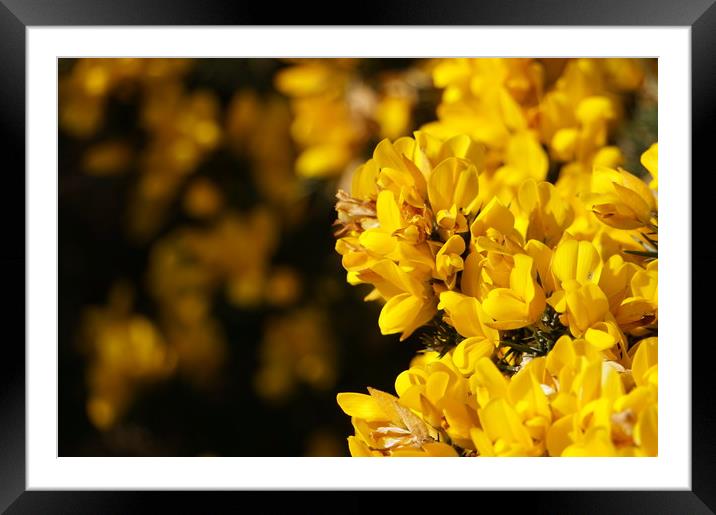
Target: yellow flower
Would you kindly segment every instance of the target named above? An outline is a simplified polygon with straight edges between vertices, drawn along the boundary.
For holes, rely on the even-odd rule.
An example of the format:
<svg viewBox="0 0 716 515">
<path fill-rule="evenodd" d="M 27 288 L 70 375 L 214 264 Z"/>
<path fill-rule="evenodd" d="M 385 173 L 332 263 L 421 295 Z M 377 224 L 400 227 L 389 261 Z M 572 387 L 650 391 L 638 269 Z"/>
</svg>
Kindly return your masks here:
<svg viewBox="0 0 716 515">
<path fill-rule="evenodd" d="M 450 157 L 441 162 L 432 172 L 428 184 L 428 195 L 432 209 L 435 214 L 437 225 L 443 229 L 461 232 L 467 231 L 467 225 L 465 216 L 475 211 L 477 206 L 479 181 L 477 169 L 472 163 L 464 159 Z"/>
<path fill-rule="evenodd" d="M 559 390 L 551 404 L 561 416 L 550 428 L 547 437 L 547 449 L 552 456 L 655 456 L 657 452 L 657 370 L 656 337 L 643 340 L 631 351 L 633 355 L 633 366 L 631 373 L 613 362 L 602 361 L 601 354 L 593 350 L 586 352 L 590 347 L 582 340 L 571 341 L 567 336 L 562 338 L 547 359 L 547 368 L 554 377 L 558 377 Z"/>
<path fill-rule="evenodd" d="M 373 104 L 372 93 L 362 88 L 356 90 L 351 87 L 353 74 L 351 69 L 355 64 L 355 60 L 318 59 L 304 61 L 293 66 L 282 69 L 275 77 L 275 85 L 278 90 L 291 98 L 291 106 L 295 117 L 291 126 L 291 133 L 301 151 L 296 161 L 296 172 L 303 177 L 324 177 L 340 173 L 353 157 L 357 148 L 369 135 L 366 116 L 355 116 L 353 98 L 363 92 L 369 105 Z"/>
<path fill-rule="evenodd" d="M 313 308 L 291 311 L 285 316 L 275 317 L 267 322 L 259 351 L 259 368 L 254 378 L 254 384 L 257 394 L 269 400 L 277 400 L 286 399 L 301 382 L 319 391 L 329 389 L 334 383 L 336 376 L 336 360 L 335 343 L 328 327 L 327 321 L 321 312 Z"/>
<path fill-rule="evenodd" d="M 481 252 L 486 252 L 488 259 L 495 260 L 496 254 L 507 256 L 522 252 L 522 245 L 523 239 L 520 233 L 515 228 L 515 218 L 509 209 L 498 198 L 493 198 L 479 213 L 470 227 L 472 242 L 475 249 Z M 492 281 L 503 285 L 504 281 Z"/>
<path fill-rule="evenodd" d="M 541 381 L 544 367 L 544 358 L 533 360 L 508 381 L 504 379 L 493 363 L 488 359 L 484 358 L 479 361 L 475 373 L 470 380 L 472 390 L 476 396 L 480 407 L 478 410 L 481 427 L 471 429 L 471 436 L 480 456 L 538 456 L 544 453 L 544 440 L 552 418 L 544 386 Z"/>
<path fill-rule="evenodd" d="M 557 289 L 556 280 L 552 266 L 552 262 L 554 253 L 552 249 L 540 241 L 534 240 L 528 240 L 524 246 L 525 252 L 533 259 L 536 270 L 536 275 L 546 295 L 548 295 Z"/>
<path fill-rule="evenodd" d="M 394 456 L 457 456 L 452 447 L 437 441 L 437 431 L 428 425 L 394 396 L 373 388 L 368 388 L 370 395 L 354 393 L 338 393 L 337 400 L 342 410 L 352 418 L 356 436 L 349 438 L 349 448 L 353 456 L 389 455 Z"/>
<path fill-rule="evenodd" d="M 532 258 L 523 254 L 516 254 L 514 258 L 514 267 L 510 273 L 509 288 L 497 288 L 490 291 L 483 302 L 483 309 L 494 321 L 487 325 L 502 330 L 520 328 L 535 322 L 541 316 L 546 304 L 543 290 L 535 283 Z"/>
<path fill-rule="evenodd" d="M 471 226 L 471 236 L 475 239 L 488 234 L 489 229 L 493 229 L 502 235 L 511 236 L 518 238 L 519 235 L 514 228 L 514 216 L 506 206 L 498 198 L 493 198 L 480 212 Z"/>
<path fill-rule="evenodd" d="M 375 118 L 380 125 L 380 137 L 396 139 L 405 133 L 407 128 L 410 126 L 411 112 L 413 105 L 413 100 L 405 96 L 387 96 L 380 100 L 376 108 Z"/>
<path fill-rule="evenodd" d="M 357 170 L 353 178 L 352 197 L 341 191 L 337 207 L 341 234 L 347 234 L 336 243 L 351 284 L 370 283 L 376 288 L 366 299 L 384 299 L 386 303 L 378 320 L 382 334 L 401 333 L 401 339 L 407 338 L 416 328 L 430 320 L 436 310 L 434 293 L 456 287 L 458 273 L 464 269 L 463 255 L 467 246 L 463 237 L 454 235 L 456 231 L 467 231 L 467 220 L 477 209 L 478 187 L 477 166 L 464 156 L 477 155 L 469 139 L 457 136 L 443 142 L 423 133 L 416 133 L 416 139 L 402 138 L 392 143 L 386 139 L 378 144 L 371 159 Z"/>
<path fill-rule="evenodd" d="M 442 358 L 425 363 L 422 367 L 412 367 L 400 374 L 396 380 L 395 388 L 402 401 L 421 416 L 429 425 L 439 431 L 444 430 L 451 440 L 459 446 L 470 448 L 470 428 L 477 424 L 477 416 L 474 405 L 469 400 L 469 383 L 456 368 L 449 354 Z"/>
<path fill-rule="evenodd" d="M 552 184 L 545 182 L 537 182 L 531 179 L 527 179 L 519 187 L 517 197 L 518 206 L 527 228 L 523 233 L 527 240 L 532 239 L 540 241 L 551 247 L 555 245 L 561 238 L 565 230 L 572 222 L 574 218 L 574 211 L 570 204 L 563 199 Z"/>
<path fill-rule="evenodd" d="M 567 240 L 562 241 L 555 249 L 551 267 L 554 276 L 563 285 L 569 281 L 575 281 L 581 285 L 588 283 L 593 283 L 598 284 L 601 272 L 603 267 L 601 259 L 596 249 L 593 244 L 587 241 Z"/>
<path fill-rule="evenodd" d="M 567 319 L 567 324 L 572 334 L 577 337 L 581 336 L 590 328 L 596 324 L 603 321 L 609 312 L 609 306 L 608 301 L 605 295 L 598 286 L 590 282 L 580 285 L 576 280 L 572 280 L 563 285 L 565 289 L 565 299 Z"/>
<path fill-rule="evenodd" d="M 455 292 L 442 292 L 439 300 L 438 309 L 444 309 L 448 321 L 465 339 L 460 342 L 454 350 L 453 361 L 456 367 L 463 373 L 473 373 L 476 361 L 483 357 L 492 355 L 499 339 L 498 331 L 486 325 L 491 321 L 486 315 L 477 299 Z"/>
<path fill-rule="evenodd" d="M 610 163 L 617 164 L 621 159 L 621 154 L 617 148 L 606 146 L 609 133 L 614 127 L 614 122 L 620 118 L 622 110 L 622 101 L 616 90 L 628 89 L 641 81 L 642 75 L 638 66 L 624 59 L 623 64 L 607 64 L 605 59 L 572 59 L 567 62 L 560 76 L 537 106 L 537 119 L 542 141 L 550 147 L 550 153 L 557 161 L 569 162 L 562 170 L 563 176 L 568 168 L 578 169 L 580 174 L 588 174 L 593 165 Z M 614 69 L 628 70 L 633 81 L 623 83 L 613 80 Z M 605 149 L 610 156 L 604 154 Z"/>
<path fill-rule="evenodd" d="M 426 284 L 413 275 L 405 271 L 395 263 L 390 260 L 384 259 L 375 263 L 358 274 L 361 280 L 373 284 L 382 297 L 387 300 L 381 311 L 379 319 L 379 325 L 382 334 L 402 333 L 401 340 L 406 338 L 418 327 L 428 322 L 436 312 L 436 302 Z"/>
<path fill-rule="evenodd" d="M 540 455 L 539 450 L 534 445 L 528 431 L 515 410 L 504 398 L 499 398 L 490 402 L 483 408 L 479 410 L 480 420 L 483 429 L 475 428 L 470 432 L 476 448 L 481 456 L 513 456 Z"/>
<path fill-rule="evenodd" d="M 505 150 L 504 165 L 496 170 L 494 180 L 516 188 L 524 179 L 544 180 L 547 174 L 549 164 L 547 155 L 540 144 L 536 134 L 528 132 L 520 132 L 510 137 Z"/>
<path fill-rule="evenodd" d="M 594 213 L 603 223 L 619 229 L 635 229 L 649 225 L 656 210 L 656 200 L 648 186 L 637 177 L 622 169 L 617 170 L 600 167 L 594 170 L 592 181 L 592 193 L 589 202 Z"/>
<path fill-rule="evenodd" d="M 404 227 L 404 223 L 399 206 L 392 192 L 388 190 L 382 190 L 378 196 L 376 207 L 376 211 L 377 225 L 362 232 L 359 238 L 360 244 L 365 248 L 375 254 L 382 257 L 390 256 L 396 249 L 398 243 L 397 239 L 393 234 Z"/>
<path fill-rule="evenodd" d="M 620 91 L 633 91 L 642 86 L 644 78 L 644 63 L 642 60 L 630 58 L 608 58 L 599 61 L 609 82 Z"/>
<path fill-rule="evenodd" d="M 658 315 L 658 260 L 654 260 L 647 265 L 646 269 L 635 267 L 636 271 L 630 276 L 628 294 L 616 309 L 615 316 L 617 322 L 624 331 L 640 334 L 640 328 L 648 326 L 656 322 Z"/>
<path fill-rule="evenodd" d="M 433 79 L 436 86 L 444 89 L 441 104 L 438 108 L 438 121 L 426 125 L 423 129 L 439 137 L 448 137 L 460 133 L 468 134 L 473 140 L 485 143 L 492 147 L 503 148 L 511 131 L 518 131 L 527 128 L 528 120 L 523 105 L 533 102 L 542 84 L 541 68 L 531 59 L 482 59 L 444 59 L 434 68 Z"/>
<path fill-rule="evenodd" d="M 376 184 L 382 189 L 391 191 L 395 194 L 397 201 L 401 203 L 405 202 L 420 209 L 426 202 L 427 194 L 427 185 L 425 177 L 414 161 L 407 157 L 417 151 L 415 141 L 411 138 L 401 138 L 393 143 L 386 139 L 381 141 L 375 148 L 370 165 L 376 169 L 375 176 Z"/>
<path fill-rule="evenodd" d="M 177 363 L 176 351 L 168 343 L 159 328 L 146 317 L 132 312 L 133 293 L 130 287 L 122 282 L 112 286 L 107 306 L 92 306 L 85 311 L 82 320 L 81 341 L 83 350 L 88 356 L 87 385 L 89 392 L 86 408 L 89 421 L 100 430 L 108 430 L 116 424 L 130 407 L 138 387 L 166 377 L 175 370 Z"/>
<path fill-rule="evenodd" d="M 465 242 L 463 238 L 458 235 L 451 236 L 438 252 L 436 258 L 436 277 L 444 281 L 450 290 L 454 288 L 458 272 L 462 271 L 464 267 L 464 263 L 461 256 L 465 251 Z"/>
</svg>

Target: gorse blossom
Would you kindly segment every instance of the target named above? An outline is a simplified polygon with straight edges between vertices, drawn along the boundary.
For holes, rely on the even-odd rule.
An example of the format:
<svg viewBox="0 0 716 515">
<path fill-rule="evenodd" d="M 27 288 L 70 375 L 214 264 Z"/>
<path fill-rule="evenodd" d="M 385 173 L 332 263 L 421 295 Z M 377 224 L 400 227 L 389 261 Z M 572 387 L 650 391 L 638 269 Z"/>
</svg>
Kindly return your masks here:
<svg viewBox="0 0 716 515">
<path fill-rule="evenodd" d="M 350 191 L 338 191 L 337 247 L 350 284 L 371 286 L 366 298 L 383 304 L 377 323 L 382 334 L 400 334 L 401 341 L 416 333 L 426 348 L 395 381 L 395 395 L 369 388 L 369 394 L 339 393 L 338 404 L 352 419 L 355 435 L 348 438 L 353 456 L 653 456 L 657 454 L 658 235 L 657 144 L 645 150 L 640 160 L 653 179 L 648 183 L 623 168 L 620 149 L 608 146 L 610 130 L 622 114 L 619 92 L 637 88 L 642 76 L 630 60 L 576 60 L 568 62 L 561 77 L 549 83 L 544 77 L 550 71 L 533 60 L 447 60 L 434 66 L 434 83 L 445 88 L 436 120 L 408 137 L 380 141 L 369 160 L 355 170 Z M 547 181 L 549 168 L 559 171 Z"/>
<path fill-rule="evenodd" d="M 300 151 L 295 164 L 297 174 L 302 177 L 313 178 L 323 178 L 338 175 L 354 160 L 370 138 L 376 133 L 383 137 L 394 138 L 405 133 L 410 124 L 411 111 L 417 100 L 417 87 L 427 81 L 426 74 L 418 67 L 402 73 L 380 74 L 376 77 L 366 77 L 365 72 L 358 69 L 361 64 L 359 59 L 299 59 L 291 66 L 280 71 L 275 78 L 276 88 L 290 98 L 294 117 L 291 127 L 291 133 Z"/>
</svg>

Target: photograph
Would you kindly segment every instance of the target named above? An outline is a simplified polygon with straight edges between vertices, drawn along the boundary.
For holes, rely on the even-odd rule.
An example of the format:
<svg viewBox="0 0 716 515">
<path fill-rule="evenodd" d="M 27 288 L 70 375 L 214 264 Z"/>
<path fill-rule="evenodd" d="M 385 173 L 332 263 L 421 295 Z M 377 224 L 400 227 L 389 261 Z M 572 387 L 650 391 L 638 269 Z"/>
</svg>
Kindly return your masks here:
<svg viewBox="0 0 716 515">
<path fill-rule="evenodd" d="M 658 212 L 659 58 L 638 57 L 520 57 L 255 57 L 62 57 L 57 60 L 57 453 L 59 457 L 659 457 L 658 370 Z"/>
</svg>

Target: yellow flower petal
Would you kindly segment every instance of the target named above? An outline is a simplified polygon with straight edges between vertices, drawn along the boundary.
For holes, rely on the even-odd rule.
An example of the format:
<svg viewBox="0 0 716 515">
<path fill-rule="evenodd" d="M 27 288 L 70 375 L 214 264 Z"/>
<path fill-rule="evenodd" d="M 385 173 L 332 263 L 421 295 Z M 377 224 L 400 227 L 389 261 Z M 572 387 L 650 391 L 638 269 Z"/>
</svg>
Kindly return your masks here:
<svg viewBox="0 0 716 515">
<path fill-rule="evenodd" d="M 378 196 L 376 207 L 377 217 L 380 225 L 380 229 L 387 233 L 391 234 L 402 227 L 402 218 L 400 213 L 400 209 L 392 192 L 388 190 L 382 190 Z"/>
<path fill-rule="evenodd" d="M 460 158 L 450 157 L 438 164 L 432 172 L 428 182 L 428 195 L 433 211 L 450 210 L 453 206 L 468 213 L 475 209 L 478 196 L 478 189 L 479 185 L 477 168 L 468 161 Z"/>
<path fill-rule="evenodd" d="M 453 362 L 460 372 L 464 374 L 473 374 L 476 363 L 482 358 L 491 356 L 495 349 L 495 343 L 483 337 L 471 337 L 464 340 L 458 344 L 453 353 Z"/>
<path fill-rule="evenodd" d="M 379 229 L 370 229 L 360 234 L 359 243 L 368 250 L 380 256 L 387 256 L 397 249 L 397 241 L 393 236 Z"/>
<path fill-rule="evenodd" d="M 383 411 L 375 400 L 369 395 L 350 392 L 337 393 L 337 402 L 341 408 L 347 415 L 368 421 L 390 420 L 389 416 Z"/>
<path fill-rule="evenodd" d="M 378 174 L 378 171 L 373 160 L 370 160 L 366 163 L 358 167 L 353 173 L 351 187 L 351 195 L 352 197 L 364 200 L 368 200 L 376 197 L 377 191 L 376 179 Z"/>
<path fill-rule="evenodd" d="M 546 443 L 547 450 L 550 456 L 562 456 L 565 449 L 574 443 L 570 435 L 570 434 L 574 429 L 574 415 L 568 415 L 561 418 L 552 424 L 547 434 Z"/>
<path fill-rule="evenodd" d="M 370 450 L 368 446 L 354 436 L 348 436 L 348 442 L 349 450 L 352 457 L 372 457 L 373 455 Z"/>
<path fill-rule="evenodd" d="M 318 94 L 324 91 L 330 81 L 330 69 L 322 64 L 307 64 L 294 66 L 280 70 L 276 76 L 276 88 L 280 91 L 290 96 L 305 96 Z"/>
<path fill-rule="evenodd" d="M 403 332 L 408 325 L 410 325 L 422 308 L 424 304 L 422 300 L 408 293 L 404 293 L 392 297 L 383 307 L 379 316 L 379 326 L 382 334 L 386 335 Z"/>
<path fill-rule="evenodd" d="M 478 411 L 481 424 L 489 438 L 493 441 L 503 439 L 510 443 L 515 443 L 520 445 L 526 449 L 532 447 L 532 442 L 528 432 L 522 424 L 517 414 L 512 406 L 510 406 L 504 398 L 499 398 L 491 401 L 483 408 Z"/>
<path fill-rule="evenodd" d="M 511 137 L 507 146 L 505 153 L 505 161 L 507 165 L 518 169 L 538 180 L 544 180 L 546 176 L 548 168 L 548 157 L 541 145 L 531 133 L 527 132 L 521 132 Z"/>
<path fill-rule="evenodd" d="M 458 457 L 456 450 L 451 446 L 441 442 L 437 442 L 433 443 L 427 443 L 423 444 L 423 448 L 428 456 L 433 457 Z"/>
<path fill-rule="evenodd" d="M 493 341 L 497 339 L 497 332 L 484 325 L 485 318 L 483 314 L 483 310 L 477 299 L 455 292 L 447 291 L 440 294 L 440 301 L 438 305 L 438 309 L 444 309 L 448 315 L 451 323 L 460 334 L 465 337 L 485 337 Z"/>
<path fill-rule="evenodd" d="M 562 457 L 585 457 L 616 456 L 616 451 L 612 443 L 607 429 L 600 427 L 589 429 L 582 442 L 573 444 L 566 448 L 562 453 Z"/>
<path fill-rule="evenodd" d="M 450 379 L 448 373 L 440 371 L 437 371 L 430 374 L 427 380 L 426 385 L 425 394 L 432 404 L 437 404 L 444 398 L 445 398 Z"/>
<path fill-rule="evenodd" d="M 336 144 L 325 144 L 327 145 L 312 146 L 303 151 L 296 160 L 296 170 L 299 175 L 309 178 L 316 177 L 323 177 L 343 168 L 351 158 L 351 152 L 347 147 Z"/>
<path fill-rule="evenodd" d="M 643 412 L 634 428 L 634 437 L 635 441 L 645 452 L 647 456 L 658 456 L 658 414 L 656 405 L 651 405 Z"/>
<path fill-rule="evenodd" d="M 470 379 L 470 386 L 473 393 L 477 398 L 479 405 L 483 406 L 493 399 L 507 396 L 508 384 L 507 380 L 489 358 L 485 357 L 478 360 L 475 369 L 475 373 Z M 484 393 L 480 392 L 484 389 Z"/>
<path fill-rule="evenodd" d="M 602 261 L 596 249 L 592 243 L 587 241 L 568 240 L 560 243 L 555 251 L 552 266 L 552 271 L 557 278 L 563 283 L 569 280 L 575 280 L 581 284 L 588 282 L 598 283 L 602 266 Z"/>
<path fill-rule="evenodd" d="M 480 287 L 481 281 L 480 277 L 482 268 L 481 264 L 482 256 L 477 252 L 471 252 L 468 256 L 464 263 L 464 267 L 460 283 L 461 292 L 469 296 L 479 298 L 480 296 Z"/>
<path fill-rule="evenodd" d="M 515 219 L 512 213 L 497 197 L 493 197 L 493 199 L 482 209 L 470 228 L 472 236 L 475 237 L 486 234 L 488 228 L 493 228 L 505 235 L 510 233 L 514 228 Z"/>
<path fill-rule="evenodd" d="M 574 128 L 562 128 L 555 132 L 551 141 L 551 146 L 555 159 L 563 161 L 570 161 L 573 159 L 577 142 L 578 134 L 578 130 Z"/>
<path fill-rule="evenodd" d="M 609 305 L 605 295 L 597 285 L 591 283 L 587 283 L 580 287 L 573 288 L 566 291 L 565 297 L 569 316 L 569 324 L 572 334 L 577 337 L 581 336 L 585 331 L 593 325 L 604 320 L 604 318 L 608 311 Z"/>
<path fill-rule="evenodd" d="M 658 363 L 658 337 L 649 337 L 638 342 L 632 362 L 632 375 L 637 385 L 645 384 L 645 378 L 649 369 Z"/>
<path fill-rule="evenodd" d="M 614 346 L 616 341 L 612 335 L 607 332 L 590 328 L 584 333 L 584 338 L 592 345 L 596 348 L 600 350 L 606 350 Z"/>
<path fill-rule="evenodd" d="M 614 117 L 614 110 L 611 102 L 608 98 L 601 96 L 592 96 L 581 101 L 577 107 L 576 115 L 580 122 L 584 124 L 592 124 L 596 122 L 610 119 Z"/>
<path fill-rule="evenodd" d="M 494 448 L 489 438 L 486 433 L 482 430 L 478 428 L 473 428 L 470 432 L 471 438 L 480 456 L 487 457 L 494 457 L 495 455 Z"/>
<path fill-rule="evenodd" d="M 644 225 L 648 224 L 651 217 L 651 206 L 638 194 L 634 191 L 615 182 L 613 186 L 616 193 L 619 199 L 624 205 L 629 207 L 633 212 L 636 219 Z"/>
<path fill-rule="evenodd" d="M 652 176 L 652 180 L 649 186 L 653 189 L 658 189 L 658 143 L 653 143 L 648 150 L 641 155 L 641 164 L 649 171 Z"/>
<path fill-rule="evenodd" d="M 573 367 L 576 359 L 576 354 L 572 340 L 568 335 L 562 335 L 557 341 L 555 345 L 548 355 L 547 354 L 546 365 L 547 369 L 556 377 L 565 366 Z"/>
<path fill-rule="evenodd" d="M 524 301 L 518 297 L 512 290 L 504 288 L 498 288 L 490 291 L 482 306 L 486 314 L 493 318 L 496 322 L 488 324 L 492 327 L 502 330 L 516 329 L 528 325 L 528 308 Z"/>
</svg>

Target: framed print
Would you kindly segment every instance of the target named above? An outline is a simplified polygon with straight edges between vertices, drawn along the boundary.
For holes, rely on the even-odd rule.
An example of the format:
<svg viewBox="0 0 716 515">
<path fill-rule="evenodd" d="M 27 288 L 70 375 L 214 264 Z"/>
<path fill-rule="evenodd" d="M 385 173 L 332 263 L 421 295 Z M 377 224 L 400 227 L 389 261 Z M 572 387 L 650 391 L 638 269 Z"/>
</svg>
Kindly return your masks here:
<svg viewBox="0 0 716 515">
<path fill-rule="evenodd" d="M 712 378 L 706 340 L 694 337 L 692 309 L 704 309 L 692 292 L 692 223 L 704 224 L 708 202 L 692 199 L 692 164 L 713 132 L 714 32 L 716 9 L 706 0 L 678 8 L 639 1 L 592 3 L 454 5 L 435 13 L 363 6 L 350 27 L 296 16 L 293 7 L 272 15 L 216 4 L 103 5 L 72 0 L 58 3 L 5 1 L 0 10 L 4 57 L 3 144 L 9 191 L 23 206 L 4 203 L 7 231 L 3 260 L 10 286 L 7 321 L 26 321 L 3 358 L 0 500 L 13 513 L 139 509 L 151 498 L 172 503 L 171 494 L 135 490 L 460 490 L 477 499 L 515 492 L 514 503 L 556 512 L 627 511 L 710 513 L 716 502 L 709 480 L 715 453 L 708 400 Z M 206 503 L 207 491 L 181 506 Z"/>
</svg>

